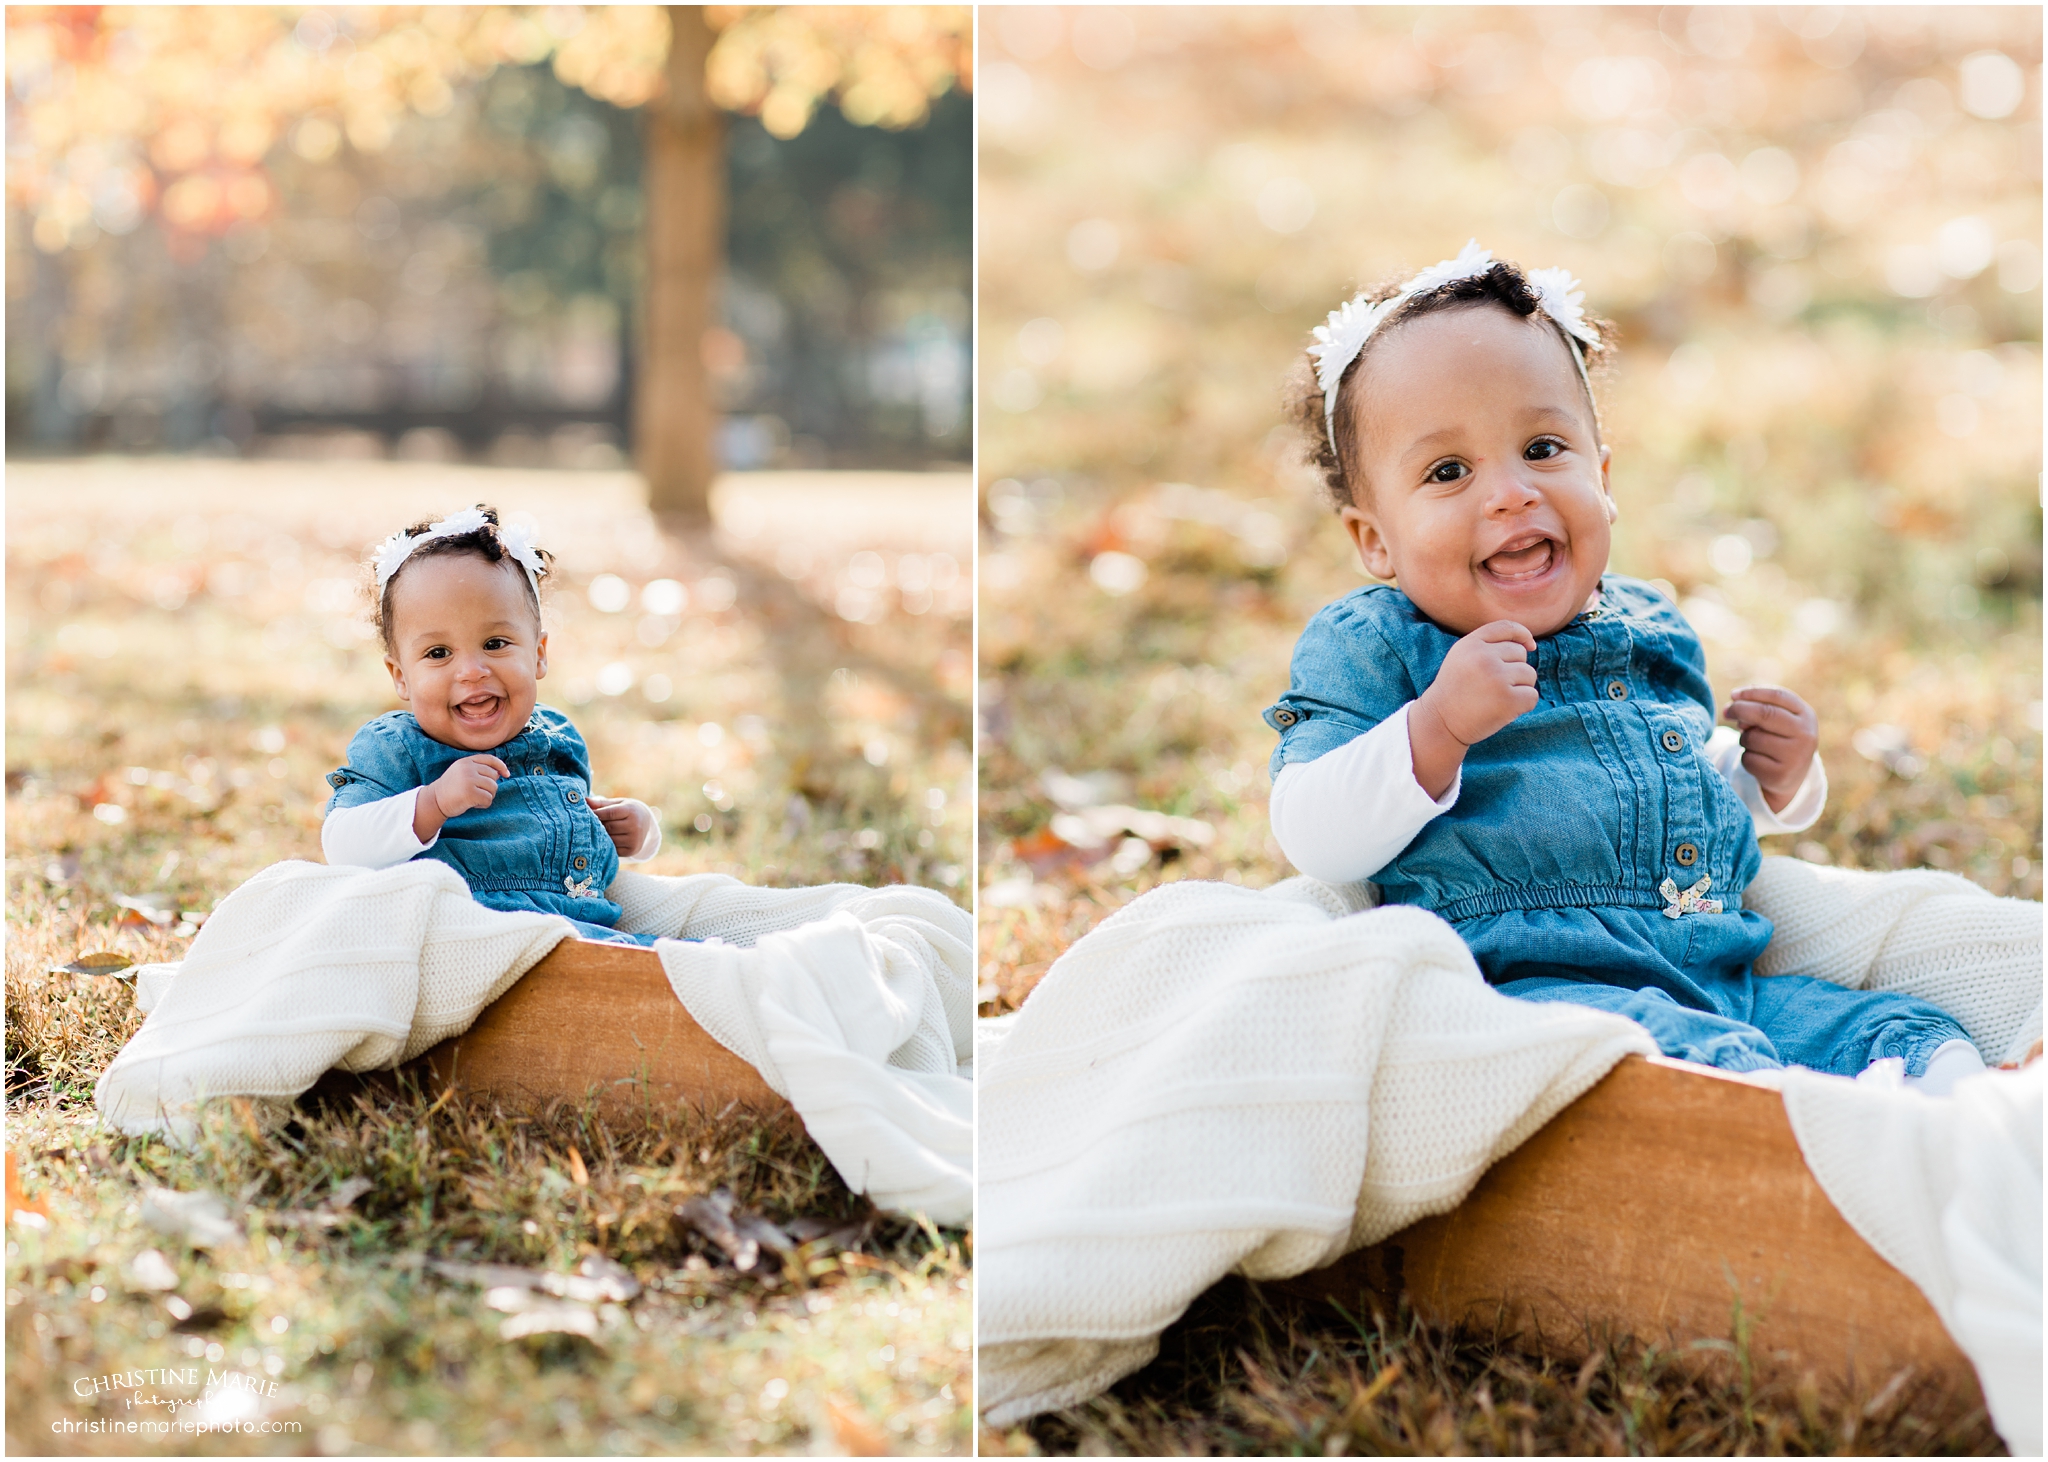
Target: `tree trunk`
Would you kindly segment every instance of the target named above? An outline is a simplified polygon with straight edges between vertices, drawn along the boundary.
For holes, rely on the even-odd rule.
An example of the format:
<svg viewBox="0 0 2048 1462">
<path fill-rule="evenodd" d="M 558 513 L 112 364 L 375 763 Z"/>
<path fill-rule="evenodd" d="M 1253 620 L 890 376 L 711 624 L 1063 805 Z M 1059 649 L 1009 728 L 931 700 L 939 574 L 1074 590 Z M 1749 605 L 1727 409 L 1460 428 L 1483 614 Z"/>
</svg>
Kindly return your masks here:
<svg viewBox="0 0 2048 1462">
<path fill-rule="evenodd" d="M 715 291 L 724 265 L 725 171 L 723 116 L 706 95 L 705 63 L 713 38 L 700 6 L 669 6 L 672 34 L 666 94 L 646 106 L 644 319 L 634 415 L 634 454 L 656 514 L 688 526 L 709 522 L 709 490 L 715 470 L 715 410 L 702 348 L 703 336 L 715 322 Z"/>
</svg>

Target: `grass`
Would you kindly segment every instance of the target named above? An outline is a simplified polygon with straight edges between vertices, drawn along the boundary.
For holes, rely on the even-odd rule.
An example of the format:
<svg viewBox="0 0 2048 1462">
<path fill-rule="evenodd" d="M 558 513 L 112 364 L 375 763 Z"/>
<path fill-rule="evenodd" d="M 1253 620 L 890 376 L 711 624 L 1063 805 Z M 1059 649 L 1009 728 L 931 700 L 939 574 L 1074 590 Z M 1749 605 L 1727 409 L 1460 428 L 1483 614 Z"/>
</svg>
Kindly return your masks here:
<svg viewBox="0 0 2048 1462">
<path fill-rule="evenodd" d="M 401 1080 L 320 1086 L 277 1125 L 246 1104 L 215 1103 L 195 1148 L 122 1137 L 98 1123 L 91 1084 L 140 1021 L 125 981 L 48 973 L 87 950 L 175 960 L 185 939 L 121 911 L 117 895 L 201 915 L 254 871 L 282 857 L 317 857 L 324 783 L 354 728 L 392 702 L 350 588 L 363 547 L 413 517 L 479 499 L 536 516 L 565 580 L 549 605 L 554 671 L 542 691 L 584 730 L 600 790 L 641 796 L 662 810 L 668 843 L 652 872 L 724 871 L 762 883 L 920 880 L 965 896 L 967 595 L 921 588 L 935 553 L 967 558 L 938 513 L 866 512 L 857 496 L 787 532 L 786 494 L 846 496 L 844 478 L 728 490 L 720 536 L 684 544 L 655 533 L 626 476 L 364 466 L 98 462 L 15 467 L 9 515 L 7 1082 L 11 1206 L 31 1205 L 7 1230 L 8 1447 L 20 1452 L 961 1452 L 970 1448 L 970 1277 L 965 1234 L 873 1215 L 798 1131 L 682 1109 L 609 1125 L 572 1104 L 529 1115 L 460 1097 L 440 1102 Z M 503 1264 L 565 1277 L 598 1258 L 624 1267 L 638 1292 L 568 1305 L 574 1330 L 505 1337 L 507 1296 L 435 1264 Z M 741 1272 L 675 1210 L 721 1188 L 743 1209 L 812 1236 L 788 1264 Z M 144 1220 L 155 1187 L 217 1195 L 230 1227 L 198 1247 Z M 683 583 L 689 604 L 677 615 L 603 612 L 600 574 Z M 152 1388 L 177 1407 L 126 1406 L 134 1392 L 75 1395 L 77 1378 L 164 1367 L 197 1369 L 197 1382 Z M 237 1417 L 291 1430 L 156 1434 L 53 1432 L 53 1423 Z M 244 1376 L 207 1400 L 207 1374 Z"/>
<path fill-rule="evenodd" d="M 1096 1400 L 1004 1433 L 984 1431 L 982 1454 L 1277 1455 L 1995 1455 L 2003 1452 L 1981 1406 L 1904 1372 L 1831 1392 L 1809 1378 L 1750 1386 L 1731 1360 L 1590 1333 L 1579 1347 L 1547 1354 L 1516 1334 L 1435 1331 L 1406 1314 L 1357 1319 L 1334 1307 L 1293 1301 L 1234 1278 L 1206 1294 L 1164 1335 L 1159 1360 Z"/>
</svg>

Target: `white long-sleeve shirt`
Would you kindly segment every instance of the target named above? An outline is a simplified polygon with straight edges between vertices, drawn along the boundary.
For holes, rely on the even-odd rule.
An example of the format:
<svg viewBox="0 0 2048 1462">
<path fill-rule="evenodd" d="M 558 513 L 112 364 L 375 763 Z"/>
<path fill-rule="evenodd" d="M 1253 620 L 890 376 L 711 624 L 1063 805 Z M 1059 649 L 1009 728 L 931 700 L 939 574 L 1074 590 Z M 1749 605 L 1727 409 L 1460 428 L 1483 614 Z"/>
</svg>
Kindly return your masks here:
<svg viewBox="0 0 2048 1462">
<path fill-rule="evenodd" d="M 436 845 L 439 835 L 422 843 L 412 829 L 416 800 L 421 789 L 412 789 L 383 799 L 331 811 L 322 823 L 322 849 L 328 864 L 379 869 L 401 864 Z M 650 812 L 650 830 L 641 847 L 631 855 L 622 855 L 621 862 L 645 862 L 660 851 L 662 837 L 659 822 Z"/>
<path fill-rule="evenodd" d="M 1406 705 L 1366 733 L 1312 761 L 1283 766 L 1268 802 L 1271 828 L 1285 856 L 1301 872 L 1328 883 L 1347 883 L 1370 879 L 1396 857 L 1432 819 L 1454 806 L 1462 786 L 1462 766 L 1441 798 L 1432 800 L 1414 778 Z M 1800 832 L 1814 824 L 1824 808 L 1827 788 L 1824 769 L 1817 753 L 1799 789 L 1781 812 L 1771 811 L 1755 778 L 1741 766 L 1739 732 L 1717 726 L 1704 752 L 1749 809 L 1758 835 Z"/>
</svg>

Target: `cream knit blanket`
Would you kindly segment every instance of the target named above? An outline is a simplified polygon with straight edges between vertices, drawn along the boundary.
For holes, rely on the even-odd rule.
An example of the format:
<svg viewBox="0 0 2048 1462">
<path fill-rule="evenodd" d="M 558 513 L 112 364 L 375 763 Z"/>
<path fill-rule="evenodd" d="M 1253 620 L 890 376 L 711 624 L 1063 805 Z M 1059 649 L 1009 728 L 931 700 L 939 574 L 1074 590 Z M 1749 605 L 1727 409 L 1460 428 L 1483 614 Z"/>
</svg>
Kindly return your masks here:
<svg viewBox="0 0 2048 1462">
<path fill-rule="evenodd" d="M 1016 1015 L 981 1023 L 979 1072 L 978 1401 L 991 1424 L 1006 1425 L 1092 1397 L 1155 1356 L 1159 1332 L 1226 1272 L 1271 1279 L 1305 1272 L 1461 1202 L 1479 1176 L 1629 1053 L 1656 1049 L 1635 1023 L 1583 1007 L 1513 1001 L 1486 986 L 1462 941 L 1434 915 L 1403 907 L 1373 909 L 1370 885 L 1338 888 L 1298 878 L 1264 891 L 1185 881 L 1146 893 L 1068 949 Z M 1772 857 L 1745 898 L 1780 923 L 1773 953 L 1796 949 L 1802 970 L 1852 985 L 1939 988 L 1994 1060 L 2040 1023 L 2040 905 L 1994 899 L 1961 880 L 1938 874 L 1847 874 Z"/>
<path fill-rule="evenodd" d="M 620 927 L 722 942 L 655 946 L 673 989 L 710 1033 L 756 1067 L 791 1103 L 844 1179 L 884 1207 L 964 1224 L 972 1212 L 972 1087 L 959 1070 L 969 1048 L 972 970 L 970 917 L 931 889 L 840 886 L 784 890 L 750 888 L 722 875 L 665 878 L 624 872 L 608 892 L 625 910 Z M 494 912 L 476 903 L 455 871 L 432 859 L 374 871 L 289 861 L 264 870 L 227 897 L 195 938 L 184 962 L 141 970 L 136 998 L 149 1017 L 100 1078 L 96 1095 L 105 1119 L 122 1130 L 190 1138 L 196 1104 L 219 1095 L 293 1098 L 329 1070 L 388 1069 L 467 1029 L 478 1013 L 568 935 L 571 926 L 553 915 Z"/>
</svg>

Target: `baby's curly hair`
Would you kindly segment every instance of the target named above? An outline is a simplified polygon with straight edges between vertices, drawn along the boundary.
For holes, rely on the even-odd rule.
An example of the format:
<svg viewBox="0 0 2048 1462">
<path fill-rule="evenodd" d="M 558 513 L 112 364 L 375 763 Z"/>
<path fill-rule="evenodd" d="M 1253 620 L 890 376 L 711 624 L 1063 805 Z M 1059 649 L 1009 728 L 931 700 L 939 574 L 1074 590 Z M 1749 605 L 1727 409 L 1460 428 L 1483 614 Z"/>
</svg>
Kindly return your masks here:
<svg viewBox="0 0 2048 1462">
<path fill-rule="evenodd" d="M 1350 389 L 1364 359 L 1390 331 L 1417 316 L 1454 308 L 1497 305 L 1524 319 L 1539 312 L 1539 299 L 1520 266 L 1506 261 L 1496 261 L 1484 274 L 1451 281 L 1416 295 L 1376 329 L 1341 378 L 1333 417 L 1326 429 L 1324 392 L 1317 380 L 1314 360 L 1305 354 L 1287 384 L 1287 415 L 1304 435 L 1307 461 L 1319 472 L 1333 512 L 1355 504 L 1354 485 L 1364 486 L 1365 477 L 1354 457 L 1359 411 L 1358 393 Z M 1584 322 L 1598 337 L 1598 345 L 1580 343 L 1588 374 L 1610 363 L 1618 337 L 1613 323 L 1586 314 Z M 1382 284 L 1364 296 L 1373 304 L 1399 295 L 1403 284 L 1395 280 Z M 1552 327 L 1568 351 L 1574 343 L 1554 321 Z M 1597 438 L 1599 430 L 1598 406 L 1587 392 Z M 1347 449 L 1341 452 L 1331 445 L 1330 433 Z"/>
<path fill-rule="evenodd" d="M 517 560 L 513 558 L 499 536 L 500 515 L 493 506 L 476 504 L 487 524 L 471 531 L 428 540 L 415 547 L 379 592 L 375 584 L 375 564 L 368 567 L 369 587 L 373 605 L 372 621 L 387 654 L 396 654 L 392 633 L 391 594 L 397 581 L 411 565 L 429 557 L 468 554 L 490 563 L 511 562 L 539 620 L 540 609 L 539 594 Z M 533 550 L 542 563 L 537 575 L 543 582 L 551 578 L 553 555 L 537 547 Z M 411 537 L 426 533 L 436 520 L 424 520 L 407 527 L 404 532 Z"/>
</svg>

